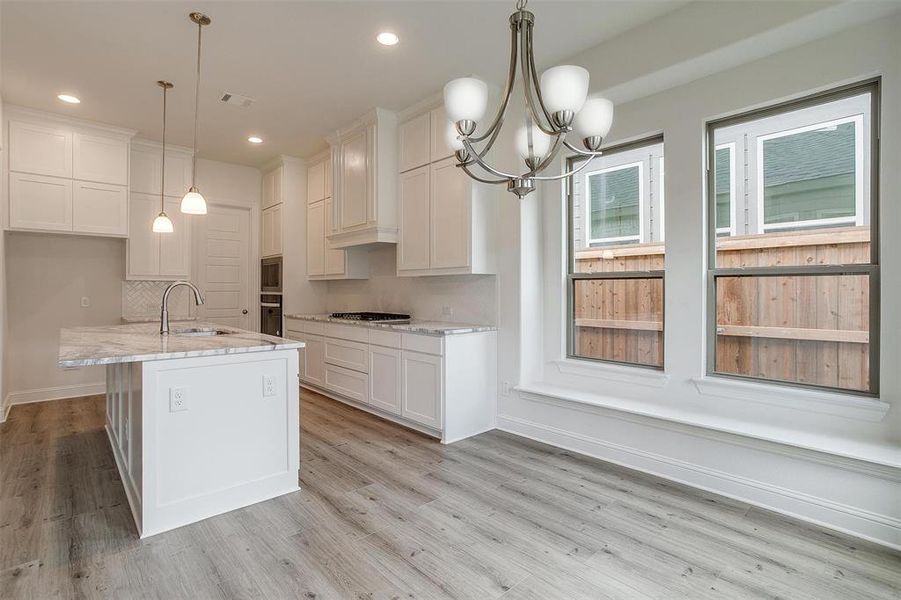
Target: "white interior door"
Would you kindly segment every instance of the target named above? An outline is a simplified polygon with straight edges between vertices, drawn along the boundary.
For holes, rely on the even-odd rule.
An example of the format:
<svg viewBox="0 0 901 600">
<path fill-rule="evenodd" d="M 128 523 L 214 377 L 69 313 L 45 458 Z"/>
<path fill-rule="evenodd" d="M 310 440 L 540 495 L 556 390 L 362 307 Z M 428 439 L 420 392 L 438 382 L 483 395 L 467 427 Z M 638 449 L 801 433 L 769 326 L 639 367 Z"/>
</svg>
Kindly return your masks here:
<svg viewBox="0 0 901 600">
<path fill-rule="evenodd" d="M 205 296 L 205 304 L 198 309 L 201 319 L 228 326 L 251 329 L 253 321 L 251 311 L 259 309 L 251 289 L 251 214 L 249 208 L 243 208 L 208 204 L 207 216 L 193 217 L 198 224 L 197 229 L 198 284 Z"/>
</svg>

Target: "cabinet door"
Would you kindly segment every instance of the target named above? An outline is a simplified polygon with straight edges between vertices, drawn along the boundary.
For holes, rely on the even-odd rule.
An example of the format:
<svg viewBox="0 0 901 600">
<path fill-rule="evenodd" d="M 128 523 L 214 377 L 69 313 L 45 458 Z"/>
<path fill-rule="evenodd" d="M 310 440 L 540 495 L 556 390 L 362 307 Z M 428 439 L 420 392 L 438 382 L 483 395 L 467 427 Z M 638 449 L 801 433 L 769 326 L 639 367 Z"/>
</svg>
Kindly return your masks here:
<svg viewBox="0 0 901 600">
<path fill-rule="evenodd" d="M 185 214 L 180 212 L 180 198 L 165 198 L 165 209 L 173 223 L 174 233 L 164 234 L 157 234 L 160 238 L 159 276 L 171 279 L 181 278 L 189 279 L 191 270 L 191 223 Z"/>
<path fill-rule="evenodd" d="M 312 203 L 325 198 L 325 160 L 309 167 L 307 175 L 307 202 Z"/>
<path fill-rule="evenodd" d="M 155 278 L 159 273 L 160 239 L 161 234 L 152 232 L 152 225 L 153 221 L 160 211 L 160 202 L 158 196 L 131 191 L 129 201 L 129 235 L 127 245 L 127 279 Z M 167 210 L 171 219 L 175 216 Z"/>
<path fill-rule="evenodd" d="M 454 155 L 454 151 L 447 143 L 447 130 L 451 126 L 447 116 L 445 108 L 442 106 L 435 109 L 430 112 L 431 124 L 431 161 L 435 162 L 450 157 Z"/>
<path fill-rule="evenodd" d="M 325 274 L 331 276 L 346 274 L 346 250 L 328 248 L 327 239 L 324 239 L 325 265 Z M 325 217 L 326 221 L 325 234 L 327 236 L 329 232 L 334 230 L 333 217 L 333 202 L 330 198 L 325 200 Z"/>
<path fill-rule="evenodd" d="M 303 350 L 303 370 L 305 381 L 322 387 L 324 383 L 324 363 L 323 358 L 324 338 L 321 336 L 305 334 L 305 340 L 306 346 Z"/>
<path fill-rule="evenodd" d="M 128 168 L 129 144 L 127 140 L 78 132 L 74 134 L 73 149 L 74 155 L 73 170 L 73 177 L 80 180 L 98 182 L 124 186 L 128 184 Z"/>
<path fill-rule="evenodd" d="M 341 144 L 341 188 L 339 214 L 339 227 L 341 231 L 367 224 L 368 206 L 368 157 L 367 131 L 363 130 L 357 134 L 344 140 Z"/>
<path fill-rule="evenodd" d="M 267 208 L 273 206 L 282 202 L 282 178 L 283 168 L 281 166 L 263 176 L 262 203 L 262 208 Z"/>
<path fill-rule="evenodd" d="M 156 152 L 149 149 L 139 148 L 133 148 L 130 155 L 130 176 L 129 185 L 130 191 L 151 195 L 160 193 L 160 179 L 161 157 L 160 152 Z"/>
<path fill-rule="evenodd" d="M 398 163 L 399 171 L 404 172 L 428 164 L 430 160 L 430 114 L 426 113 L 400 125 L 398 130 L 399 148 L 399 156 Z"/>
<path fill-rule="evenodd" d="M 431 268 L 461 268 L 470 266 L 471 230 L 471 180 L 463 171 L 455 166 L 455 159 L 451 158 L 431 165 Z"/>
<path fill-rule="evenodd" d="M 397 252 L 397 270 L 428 269 L 430 264 L 430 166 L 426 166 L 400 175 L 399 196 L 400 226 L 400 237 Z"/>
<path fill-rule="evenodd" d="M 307 272 L 308 276 L 320 276 L 325 274 L 325 227 L 326 211 L 325 202 L 320 202 L 308 206 L 307 213 L 307 233 L 306 237 L 307 249 Z"/>
<path fill-rule="evenodd" d="M 72 177 L 73 137 L 71 131 L 57 127 L 46 126 L 23 122 L 11 121 L 9 125 L 9 170 L 58 177 Z"/>
<path fill-rule="evenodd" d="M 72 231 L 72 200 L 73 192 L 71 180 L 20 173 L 10 173 L 10 192 L 9 196 L 10 214 L 10 227 L 56 231 Z"/>
<path fill-rule="evenodd" d="M 397 349 L 374 346 L 369 346 L 369 399 L 371 404 L 390 413 L 399 415 L 401 411 L 401 351 Z"/>
<path fill-rule="evenodd" d="M 126 236 L 128 232 L 128 198 L 126 186 L 76 181 L 74 185 L 73 210 L 73 231 L 77 232 Z"/>
<path fill-rule="evenodd" d="M 437 429 L 442 429 L 441 407 L 442 399 L 442 361 L 441 357 L 402 350 L 402 416 L 418 423 Z"/>
<path fill-rule="evenodd" d="M 281 205 L 275 205 L 262 211 L 261 253 L 263 257 L 280 255 L 282 252 L 282 232 Z"/>
<path fill-rule="evenodd" d="M 192 172 L 192 158 L 190 154 L 176 153 L 167 151 L 166 160 L 165 195 L 169 196 L 176 197 L 180 200 L 187 192 L 191 186 Z M 156 188 L 158 194 L 159 186 L 157 182 Z"/>
<path fill-rule="evenodd" d="M 326 363 L 324 366 L 324 380 L 323 387 L 326 389 L 361 403 L 368 403 L 368 378 L 367 374 Z"/>
<path fill-rule="evenodd" d="M 324 161 L 324 197 L 328 198 L 333 197 L 333 173 L 331 156 Z"/>
</svg>

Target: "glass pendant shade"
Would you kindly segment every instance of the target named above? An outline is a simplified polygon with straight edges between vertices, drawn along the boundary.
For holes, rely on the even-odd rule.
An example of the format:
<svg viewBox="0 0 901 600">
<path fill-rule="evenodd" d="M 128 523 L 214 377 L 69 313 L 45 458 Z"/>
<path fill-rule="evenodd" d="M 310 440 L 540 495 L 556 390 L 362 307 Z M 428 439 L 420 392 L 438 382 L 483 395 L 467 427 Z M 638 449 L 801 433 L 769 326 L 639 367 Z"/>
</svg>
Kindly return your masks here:
<svg viewBox="0 0 901 600">
<path fill-rule="evenodd" d="M 483 118 L 487 109 L 488 93 L 487 83 L 475 78 L 459 78 L 451 81 L 444 87 L 444 96 L 445 106 L 448 118 L 454 123 L 466 120 L 478 122 Z"/>
<path fill-rule="evenodd" d="M 540 159 L 547 156 L 551 146 L 552 138 L 533 123 L 528 126 L 522 126 L 517 132 L 515 141 L 517 152 L 525 161 L 531 158 Z M 529 145 L 529 130 L 531 127 L 531 152 Z"/>
<path fill-rule="evenodd" d="M 595 136 L 606 137 L 612 125 L 613 113 L 613 103 L 609 100 L 605 98 L 594 98 L 586 101 L 583 107 L 576 115 L 573 124 L 574 131 L 580 139 L 589 138 Z"/>
<path fill-rule="evenodd" d="M 458 139 L 459 135 L 453 122 L 448 122 L 446 129 L 445 138 L 447 146 L 456 152 L 464 149 L 464 145 L 462 141 Z"/>
<path fill-rule="evenodd" d="M 589 86 L 589 73 L 585 68 L 572 65 L 560 65 L 547 70 L 541 75 L 540 86 L 543 103 L 550 113 L 565 111 L 579 112 L 586 100 Z"/>
<path fill-rule="evenodd" d="M 156 233 L 174 233 L 174 227 L 172 221 L 165 212 L 161 212 L 154 220 L 152 226 L 152 231 Z"/>
<path fill-rule="evenodd" d="M 181 212 L 186 214 L 203 215 L 207 214 L 207 206 L 204 198 L 194 186 L 186 193 L 181 202 L 180 209 Z"/>
</svg>

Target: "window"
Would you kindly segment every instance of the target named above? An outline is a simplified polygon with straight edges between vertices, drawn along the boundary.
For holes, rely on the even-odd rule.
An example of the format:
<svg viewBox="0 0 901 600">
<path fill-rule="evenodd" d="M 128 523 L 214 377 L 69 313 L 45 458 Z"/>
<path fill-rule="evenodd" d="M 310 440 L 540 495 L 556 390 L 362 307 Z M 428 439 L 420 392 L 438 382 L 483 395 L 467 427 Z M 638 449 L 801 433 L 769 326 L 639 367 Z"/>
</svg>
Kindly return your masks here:
<svg viewBox="0 0 901 600">
<path fill-rule="evenodd" d="M 878 80 L 708 124 L 708 196 L 710 307 L 708 373 L 869 394 L 878 394 L 878 252 L 876 215 Z"/>
<path fill-rule="evenodd" d="M 569 328 L 567 356 L 574 358 L 642 365 L 661 369 L 663 365 L 663 293 L 664 242 L 663 143 L 659 137 L 642 142 L 605 149 L 604 155 L 594 159 L 586 166 L 580 157 L 570 159 L 570 167 L 585 166 L 568 181 L 570 255 L 568 304 Z"/>
</svg>

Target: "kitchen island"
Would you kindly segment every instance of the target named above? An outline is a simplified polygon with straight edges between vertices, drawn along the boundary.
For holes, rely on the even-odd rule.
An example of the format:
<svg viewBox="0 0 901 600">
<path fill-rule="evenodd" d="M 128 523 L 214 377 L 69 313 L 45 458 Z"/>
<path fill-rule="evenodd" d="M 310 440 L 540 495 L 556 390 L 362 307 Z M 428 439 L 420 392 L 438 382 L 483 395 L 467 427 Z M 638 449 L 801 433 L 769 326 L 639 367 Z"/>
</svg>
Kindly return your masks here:
<svg viewBox="0 0 901 600">
<path fill-rule="evenodd" d="M 298 350 L 304 343 L 200 321 L 172 323 L 172 334 L 165 336 L 159 334 L 159 322 L 115 326 L 68 328 L 60 331 L 59 366 L 64 367 L 106 365 L 106 429 L 140 537 L 146 537 L 261 501 L 298 490 L 299 432 Z"/>
</svg>

